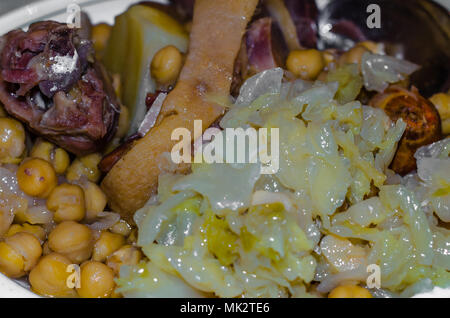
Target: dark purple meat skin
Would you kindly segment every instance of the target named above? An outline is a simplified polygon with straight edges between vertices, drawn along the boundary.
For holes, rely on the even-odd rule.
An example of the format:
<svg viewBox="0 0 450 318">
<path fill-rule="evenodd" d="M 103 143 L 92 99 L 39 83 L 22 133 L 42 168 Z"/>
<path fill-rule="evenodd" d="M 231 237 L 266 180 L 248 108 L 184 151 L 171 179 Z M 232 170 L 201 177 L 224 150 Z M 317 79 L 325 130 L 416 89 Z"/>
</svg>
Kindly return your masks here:
<svg viewBox="0 0 450 318">
<path fill-rule="evenodd" d="M 316 48 L 317 44 L 317 20 L 319 12 L 315 0 L 284 0 L 284 4 L 290 13 L 295 26 L 296 26 L 298 39 L 301 45 L 308 48 Z"/>
<path fill-rule="evenodd" d="M 92 44 L 81 29 L 71 29 L 67 25 L 52 21 L 45 21 L 32 24 L 27 31 L 14 30 L 0 37 L 0 100 L 9 114 L 25 123 L 32 132 L 49 140 L 78 156 L 97 151 L 103 147 L 115 132 L 120 108 L 117 101 L 108 75 L 101 64 L 95 60 Z"/>
<path fill-rule="evenodd" d="M 245 38 L 245 42 L 247 50 L 248 68 L 250 75 L 252 75 L 268 69 L 280 66 L 281 63 L 277 62 L 276 53 L 273 49 L 272 42 L 272 23 L 271 18 L 261 18 L 252 23 L 247 31 Z"/>
</svg>

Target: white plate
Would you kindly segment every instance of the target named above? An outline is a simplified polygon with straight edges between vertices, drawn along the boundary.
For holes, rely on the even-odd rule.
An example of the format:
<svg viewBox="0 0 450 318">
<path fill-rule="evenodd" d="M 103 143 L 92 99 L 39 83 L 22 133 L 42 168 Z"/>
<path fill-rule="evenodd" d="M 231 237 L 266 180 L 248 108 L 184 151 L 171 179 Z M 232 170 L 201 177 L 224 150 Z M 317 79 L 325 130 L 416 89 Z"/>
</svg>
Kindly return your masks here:
<svg viewBox="0 0 450 318">
<path fill-rule="evenodd" d="M 94 24 L 102 22 L 106 22 L 112 25 L 115 16 L 125 11 L 128 6 L 133 3 L 140 2 L 140 0 L 66 0 L 47 0 L 34 3 L 21 8 L 4 15 L 0 16 L 0 33 L 2 34 L 17 28 L 26 28 L 30 23 L 43 20 L 55 20 L 61 22 L 66 22 L 69 14 L 67 11 L 68 5 L 75 3 L 79 5 L 83 11 L 87 12 Z M 40 297 L 20 285 L 26 285 L 12 280 L 1 274 L 0 275 L 0 298 L 11 297 L 27 298 L 34 297 Z M 450 289 L 445 290 L 440 288 L 435 288 L 433 291 L 417 295 L 414 297 L 433 297 L 450 298 Z M 157 2 L 165 2 L 164 0 L 160 0 Z"/>
</svg>

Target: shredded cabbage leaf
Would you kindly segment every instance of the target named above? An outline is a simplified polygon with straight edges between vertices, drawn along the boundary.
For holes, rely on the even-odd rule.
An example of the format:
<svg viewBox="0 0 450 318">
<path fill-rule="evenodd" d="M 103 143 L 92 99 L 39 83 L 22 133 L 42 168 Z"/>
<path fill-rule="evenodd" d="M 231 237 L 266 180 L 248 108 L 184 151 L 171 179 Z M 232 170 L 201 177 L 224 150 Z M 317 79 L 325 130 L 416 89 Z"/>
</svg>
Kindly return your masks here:
<svg viewBox="0 0 450 318">
<path fill-rule="evenodd" d="M 342 283 L 365 284 L 368 276 L 366 268 L 369 264 L 379 265 L 381 272 L 381 289 L 372 291 L 375 296 L 409 296 L 435 286 L 446 287 L 450 285 L 450 230 L 440 226 L 440 222 L 449 222 L 450 192 L 450 138 L 420 149 L 416 153 L 418 172 L 405 177 L 394 176 L 389 166 L 406 126 L 402 119 L 394 123 L 382 110 L 366 106 L 354 100 L 361 86 L 361 79 L 353 66 L 330 74 L 327 83 L 301 81 L 283 82 L 283 70 L 278 68 L 260 73 L 245 81 L 235 102 L 220 122 L 221 128 L 279 128 L 279 170 L 271 175 L 261 174 L 261 164 L 204 163 L 192 165 L 192 173 L 185 175 L 161 175 L 157 196 L 134 215 L 139 231 L 138 243 L 149 260 L 135 266 L 124 266 L 117 281 L 121 294 L 133 297 L 163 297 L 168 296 L 191 297 L 211 296 L 230 297 L 320 297 Z M 406 62 L 370 54 L 363 56 L 362 75 L 366 88 L 382 91 L 386 85 L 413 71 L 416 67 Z"/>
</svg>

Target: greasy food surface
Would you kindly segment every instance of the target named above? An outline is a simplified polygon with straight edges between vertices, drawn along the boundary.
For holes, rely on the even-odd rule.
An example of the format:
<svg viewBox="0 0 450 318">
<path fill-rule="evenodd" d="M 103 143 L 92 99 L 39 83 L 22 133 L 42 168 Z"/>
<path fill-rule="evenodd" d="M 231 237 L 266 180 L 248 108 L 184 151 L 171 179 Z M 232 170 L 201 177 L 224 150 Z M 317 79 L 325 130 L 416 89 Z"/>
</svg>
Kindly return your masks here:
<svg viewBox="0 0 450 318">
<path fill-rule="evenodd" d="M 407 123 L 407 129 L 400 143 L 395 156 L 391 164 L 392 170 L 401 175 L 405 175 L 416 169 L 416 161 L 414 158 L 414 154 L 419 147 L 430 144 L 440 139 L 441 135 L 441 123 L 438 112 L 431 102 L 422 97 L 414 86 L 411 91 L 393 85 L 382 93 L 375 96 L 370 103 L 372 106 L 382 108 L 393 121 L 401 118 Z"/>
<path fill-rule="evenodd" d="M 0 25 L 11 32 L 0 33 L 0 293 L 5 292 L 3 274 L 42 297 L 119 298 L 123 297 L 330 298 L 404 298 L 450 290 L 450 56 L 448 52 L 450 12 L 429 0 L 377 0 L 382 10 L 381 28 L 368 29 L 367 7 L 372 0 L 189 0 L 143 1 L 122 9 L 105 0 L 97 0 L 107 5 L 101 15 L 86 3 L 80 15 L 80 27 L 73 28 L 60 14 L 50 21 L 38 11 L 16 22 L 17 14 L 1 16 Z M 91 25 L 88 14 L 96 21 L 108 17 L 115 22 Z"/>
</svg>

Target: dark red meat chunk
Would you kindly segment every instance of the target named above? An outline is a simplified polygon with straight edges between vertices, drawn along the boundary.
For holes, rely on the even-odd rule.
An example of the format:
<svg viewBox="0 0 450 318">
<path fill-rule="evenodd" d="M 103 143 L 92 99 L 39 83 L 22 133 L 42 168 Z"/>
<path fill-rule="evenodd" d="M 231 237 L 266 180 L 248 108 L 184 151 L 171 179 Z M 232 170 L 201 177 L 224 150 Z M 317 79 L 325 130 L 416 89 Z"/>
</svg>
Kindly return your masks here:
<svg viewBox="0 0 450 318">
<path fill-rule="evenodd" d="M 15 30 L 0 37 L 0 100 L 9 114 L 24 122 L 33 133 L 44 137 L 75 154 L 80 155 L 99 150 L 114 133 L 117 123 L 119 108 L 109 77 L 101 64 L 95 60 L 92 44 L 81 29 L 71 29 L 66 24 L 50 21 L 43 21 L 31 25 L 27 31 Z"/>
</svg>

